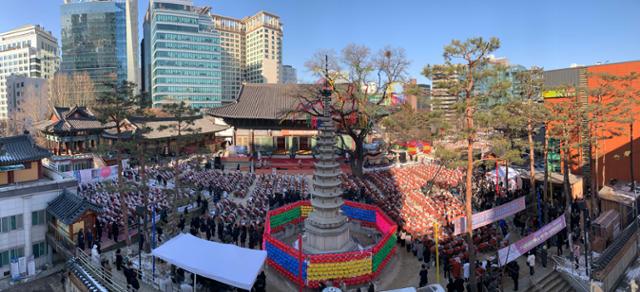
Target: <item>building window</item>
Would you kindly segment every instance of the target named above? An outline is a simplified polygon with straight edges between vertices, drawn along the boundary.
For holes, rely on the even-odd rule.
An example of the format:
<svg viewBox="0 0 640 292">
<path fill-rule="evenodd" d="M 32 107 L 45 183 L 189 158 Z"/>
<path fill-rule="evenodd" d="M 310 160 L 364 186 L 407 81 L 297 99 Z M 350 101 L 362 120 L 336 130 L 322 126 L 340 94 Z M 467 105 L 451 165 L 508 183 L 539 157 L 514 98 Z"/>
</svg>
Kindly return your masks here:
<svg viewBox="0 0 640 292">
<path fill-rule="evenodd" d="M 0 267 L 2 267 L 6 265 L 10 265 L 12 259 L 16 258 L 16 259 L 24 256 L 24 249 L 23 247 L 17 248 L 18 247 L 0 252 Z"/>
<path fill-rule="evenodd" d="M 6 233 L 15 230 L 22 229 L 23 227 L 23 217 L 22 213 L 17 215 L 9 216 L 1 218 L 0 228 L 0 232 L 2 233 Z"/>
<path fill-rule="evenodd" d="M 38 258 L 38 257 L 47 255 L 47 246 L 45 242 L 43 242 L 45 241 L 34 244 L 32 247 L 34 258 Z"/>
<path fill-rule="evenodd" d="M 45 224 L 45 210 L 39 210 L 41 211 L 36 211 L 32 212 L 32 224 L 33 226 L 37 225 L 41 225 Z"/>
</svg>

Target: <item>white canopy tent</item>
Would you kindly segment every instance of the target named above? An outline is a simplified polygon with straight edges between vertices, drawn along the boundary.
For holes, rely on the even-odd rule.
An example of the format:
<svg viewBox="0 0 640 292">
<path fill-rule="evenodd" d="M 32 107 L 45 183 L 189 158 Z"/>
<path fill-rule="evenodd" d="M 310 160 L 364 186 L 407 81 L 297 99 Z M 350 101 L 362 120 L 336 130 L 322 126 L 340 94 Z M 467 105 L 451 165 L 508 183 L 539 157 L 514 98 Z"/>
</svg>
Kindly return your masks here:
<svg viewBox="0 0 640 292">
<path fill-rule="evenodd" d="M 503 166 L 498 167 L 499 182 L 502 182 L 504 185 L 505 177 L 508 174 L 508 189 L 512 191 L 522 188 L 522 180 L 519 172 L 512 168 L 508 168 L 508 170 Z M 487 171 L 486 175 L 492 182 L 496 182 L 496 173 L 495 169 Z"/>
<path fill-rule="evenodd" d="M 266 251 L 243 248 L 229 244 L 223 244 L 198 238 L 190 234 L 183 233 L 178 235 L 152 251 L 153 256 L 157 257 L 165 261 L 190 272 L 208 278 L 239 288 L 247 290 L 251 290 L 258 274 L 261 270 L 266 259 L 267 254 Z"/>
</svg>

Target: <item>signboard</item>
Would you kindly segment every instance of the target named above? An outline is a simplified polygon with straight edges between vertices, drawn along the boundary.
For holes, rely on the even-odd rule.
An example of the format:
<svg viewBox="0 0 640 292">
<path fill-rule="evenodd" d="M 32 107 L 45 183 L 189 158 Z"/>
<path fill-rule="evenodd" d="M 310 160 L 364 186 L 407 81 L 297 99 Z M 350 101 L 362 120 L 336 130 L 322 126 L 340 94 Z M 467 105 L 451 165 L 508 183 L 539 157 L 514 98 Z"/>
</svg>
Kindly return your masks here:
<svg viewBox="0 0 640 292">
<path fill-rule="evenodd" d="M 572 87 L 568 89 L 548 90 L 542 92 L 543 98 L 555 98 L 570 97 L 575 96 L 575 91 Z"/>
<path fill-rule="evenodd" d="M 318 132 L 319 131 L 313 130 L 281 130 L 281 135 L 284 136 L 316 136 Z"/>
<path fill-rule="evenodd" d="M 472 229 L 474 230 L 510 216 L 519 212 L 525 209 L 525 198 L 524 196 L 494 208 L 477 213 L 472 215 Z M 454 222 L 454 235 L 458 235 L 466 232 L 466 217 L 461 217 Z"/>
<path fill-rule="evenodd" d="M 564 229 L 566 226 L 565 216 L 563 214 L 537 231 L 504 248 L 500 249 L 498 253 L 499 259 L 499 265 L 502 266 L 512 261 L 525 254 L 537 246 L 545 242 L 545 241 Z"/>
</svg>

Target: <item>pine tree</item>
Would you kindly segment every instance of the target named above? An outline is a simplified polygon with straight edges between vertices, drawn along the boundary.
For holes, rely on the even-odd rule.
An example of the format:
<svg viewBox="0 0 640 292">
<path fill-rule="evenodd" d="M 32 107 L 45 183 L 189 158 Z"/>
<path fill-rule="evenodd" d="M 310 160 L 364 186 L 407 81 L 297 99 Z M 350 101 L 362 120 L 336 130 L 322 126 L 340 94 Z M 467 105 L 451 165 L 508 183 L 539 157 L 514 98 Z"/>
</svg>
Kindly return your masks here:
<svg viewBox="0 0 640 292">
<path fill-rule="evenodd" d="M 201 131 L 195 127 L 195 119 L 198 118 L 197 111 L 188 104 L 183 101 L 178 102 L 174 102 L 163 105 L 163 110 L 171 116 L 175 121 L 157 128 L 160 131 L 169 130 L 174 132 L 175 134 L 176 159 L 172 169 L 174 172 L 174 179 L 173 198 L 170 200 L 171 204 L 171 213 L 169 222 L 173 223 L 177 222 L 177 209 L 180 203 L 186 202 L 185 200 L 181 200 L 182 188 L 188 186 L 183 186 L 180 177 L 181 169 L 180 160 L 182 148 L 189 136 L 196 134 Z M 171 227 L 177 227 L 174 223 Z"/>
<path fill-rule="evenodd" d="M 462 127 L 453 133 L 448 133 L 453 137 L 466 142 L 467 146 L 466 179 L 466 193 L 465 197 L 466 211 L 467 246 L 469 251 L 470 270 L 475 271 L 476 250 L 473 240 L 472 219 L 473 175 L 474 161 L 473 150 L 474 144 L 478 138 L 478 129 L 476 123 L 478 105 L 490 98 L 492 91 L 478 90 L 478 84 L 496 75 L 495 69 L 488 65 L 489 61 L 489 56 L 500 47 L 500 41 L 495 37 L 487 41 L 480 37 L 469 39 L 465 41 L 454 40 L 444 48 L 444 65 L 427 66 L 422 73 L 429 78 L 442 73 L 446 75 L 455 77 L 455 81 L 447 82 L 443 84 L 448 90 L 450 95 L 459 97 L 458 107 L 462 114 L 461 121 Z M 470 288 L 475 292 L 477 288 L 476 283 L 476 275 L 473 271 L 470 276 Z"/>
<path fill-rule="evenodd" d="M 123 165 L 122 167 L 123 156 L 130 146 L 127 142 L 120 139 L 125 123 L 133 114 L 138 96 L 134 95 L 135 84 L 128 82 L 123 82 L 118 84 L 107 84 L 112 90 L 101 94 L 96 100 L 96 105 L 95 110 L 97 114 L 97 118 L 104 124 L 110 125 L 116 130 L 118 139 L 113 142 L 114 144 L 110 150 L 115 152 L 118 172 L 117 185 L 117 190 L 119 194 L 123 215 L 123 222 L 127 245 L 130 245 L 129 224 L 129 211 L 126 206 L 127 198 L 127 190 L 123 178 Z"/>
</svg>

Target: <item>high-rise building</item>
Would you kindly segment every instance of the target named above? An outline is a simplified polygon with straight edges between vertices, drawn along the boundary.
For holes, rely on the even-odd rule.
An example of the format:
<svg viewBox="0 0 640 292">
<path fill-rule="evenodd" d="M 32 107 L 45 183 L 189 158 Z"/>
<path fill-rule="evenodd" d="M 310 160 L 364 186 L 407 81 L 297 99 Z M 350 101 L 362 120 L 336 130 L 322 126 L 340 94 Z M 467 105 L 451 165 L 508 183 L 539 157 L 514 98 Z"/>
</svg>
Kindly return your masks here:
<svg viewBox="0 0 640 292">
<path fill-rule="evenodd" d="M 295 68 L 293 66 L 289 65 L 284 65 L 283 64 L 281 73 L 282 73 L 281 83 L 286 84 L 296 84 L 297 82 L 297 72 Z"/>
<path fill-rule="evenodd" d="M 62 29 L 61 33 L 62 49 L 62 57 L 61 72 L 69 74 L 87 72 L 96 86 L 96 91 L 101 92 L 109 89 L 105 85 L 127 81 L 138 84 L 138 49 L 137 6 L 138 1 L 134 0 L 66 0 L 61 7 Z"/>
<path fill-rule="evenodd" d="M 209 15 L 209 7 L 194 7 L 192 0 L 151 0 L 149 9 L 145 17 L 143 46 L 145 50 L 143 54 L 143 72 L 145 81 L 144 90 L 150 93 L 153 107 L 159 107 L 163 104 L 179 101 L 185 101 L 195 108 L 209 108 L 221 105 L 222 94 L 220 38 Z"/>
<path fill-rule="evenodd" d="M 48 83 L 46 78 L 29 77 L 18 75 L 11 75 L 6 78 L 7 105 L 9 116 L 9 127 L 16 133 L 25 130 L 31 131 L 35 123 L 40 121 L 45 117 L 45 113 L 49 110 L 48 95 Z"/>
<path fill-rule="evenodd" d="M 231 100 L 236 98 L 243 82 L 254 83 L 281 83 L 282 51 L 282 25 L 279 16 L 262 11 L 252 16 L 239 19 L 218 15 L 211 14 L 216 29 L 220 31 L 222 54 L 223 100 Z"/>
<path fill-rule="evenodd" d="M 59 66 L 58 47 L 57 40 L 51 33 L 36 25 L 26 25 L 10 31 L 0 34 L 0 120 L 9 119 L 9 102 L 7 99 L 7 85 L 6 80 L 9 75 L 17 75 L 29 77 L 35 77 L 48 79 L 53 77 Z"/>
<path fill-rule="evenodd" d="M 455 105 L 458 101 L 458 97 L 449 93 L 448 86 L 450 82 L 457 82 L 457 76 L 451 76 L 441 72 L 437 72 L 432 76 L 431 97 L 431 102 L 430 106 L 432 111 L 441 111 L 446 118 L 452 119 L 456 118 Z"/>
</svg>

